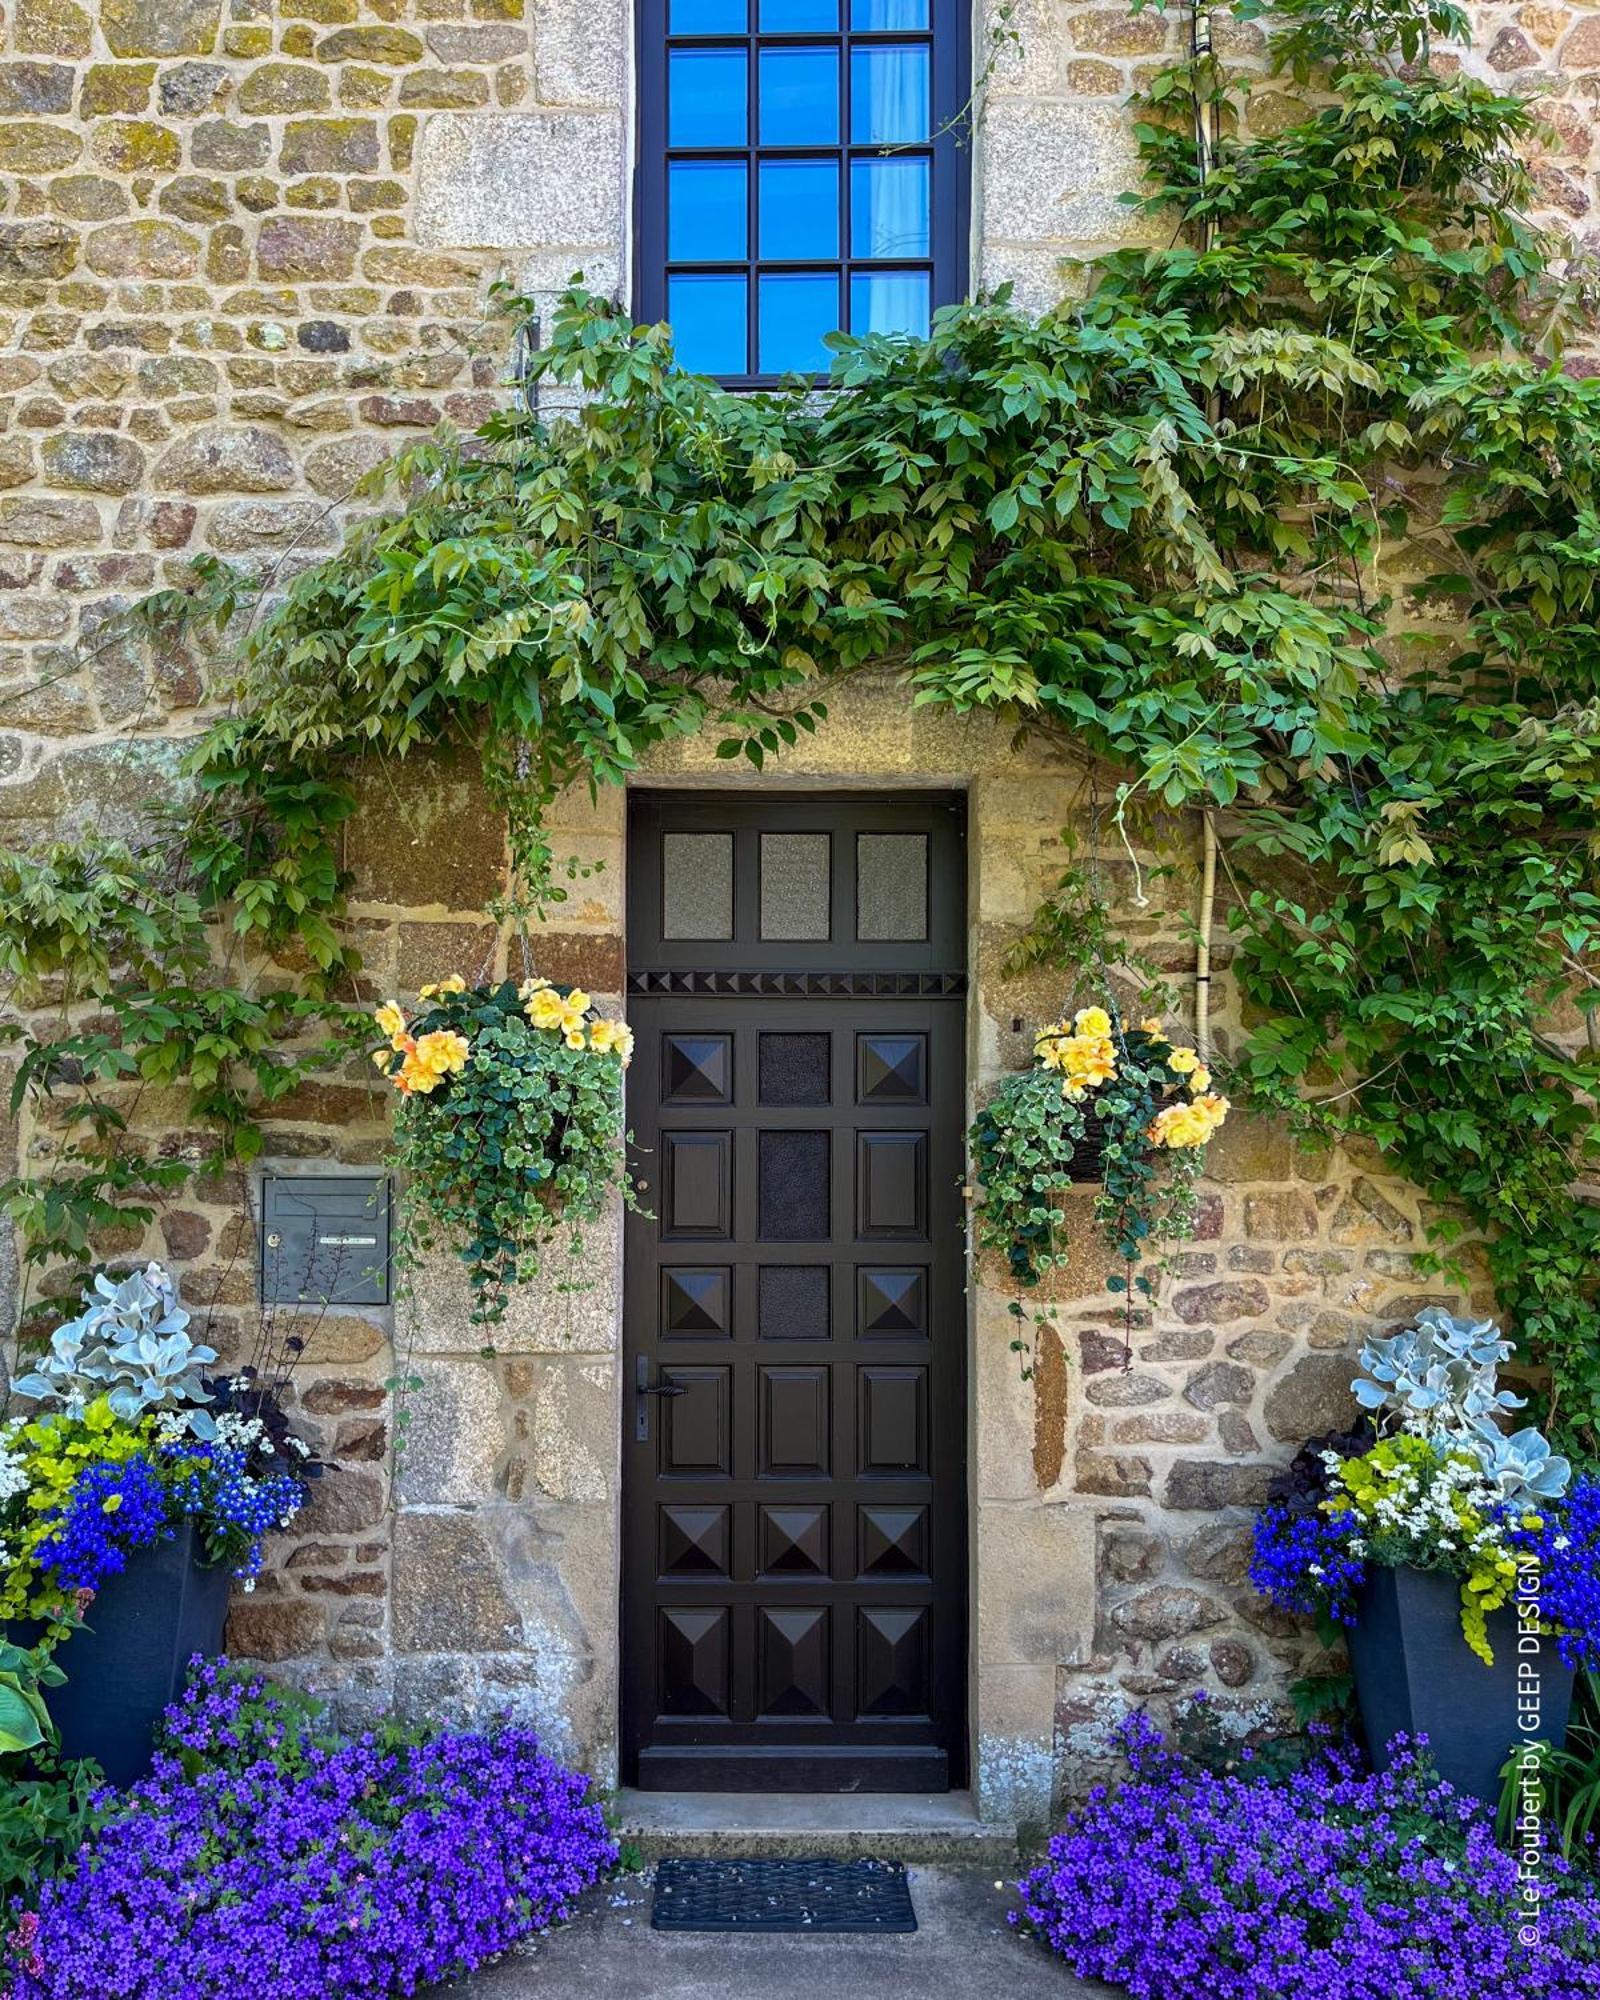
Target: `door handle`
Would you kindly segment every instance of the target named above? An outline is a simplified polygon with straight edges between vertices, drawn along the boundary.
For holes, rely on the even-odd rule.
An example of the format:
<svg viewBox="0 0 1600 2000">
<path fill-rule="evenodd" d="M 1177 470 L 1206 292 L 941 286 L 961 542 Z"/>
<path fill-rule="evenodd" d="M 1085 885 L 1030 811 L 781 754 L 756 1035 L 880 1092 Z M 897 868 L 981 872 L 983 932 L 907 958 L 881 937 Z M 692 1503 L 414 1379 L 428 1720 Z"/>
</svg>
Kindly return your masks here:
<svg viewBox="0 0 1600 2000">
<path fill-rule="evenodd" d="M 667 1379 L 653 1384 L 650 1380 L 650 1358 L 641 1353 L 636 1359 L 635 1379 L 636 1409 L 635 1435 L 637 1441 L 648 1442 L 650 1434 L 650 1397 L 675 1397 L 687 1393 L 686 1387 Z"/>
</svg>

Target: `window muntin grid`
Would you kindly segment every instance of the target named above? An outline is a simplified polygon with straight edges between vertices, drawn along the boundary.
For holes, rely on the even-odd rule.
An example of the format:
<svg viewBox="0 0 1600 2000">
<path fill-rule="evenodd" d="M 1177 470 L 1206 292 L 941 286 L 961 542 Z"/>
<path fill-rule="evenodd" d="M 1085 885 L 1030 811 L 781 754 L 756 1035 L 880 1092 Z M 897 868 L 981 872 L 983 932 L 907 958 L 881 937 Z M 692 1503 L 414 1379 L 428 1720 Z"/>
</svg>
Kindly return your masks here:
<svg viewBox="0 0 1600 2000">
<path fill-rule="evenodd" d="M 642 0 L 638 317 L 672 321 L 681 365 L 740 384 L 828 368 L 824 335 L 836 330 L 926 333 L 933 311 L 963 291 L 967 154 L 955 129 L 966 71 L 966 19 L 959 0 Z"/>
</svg>

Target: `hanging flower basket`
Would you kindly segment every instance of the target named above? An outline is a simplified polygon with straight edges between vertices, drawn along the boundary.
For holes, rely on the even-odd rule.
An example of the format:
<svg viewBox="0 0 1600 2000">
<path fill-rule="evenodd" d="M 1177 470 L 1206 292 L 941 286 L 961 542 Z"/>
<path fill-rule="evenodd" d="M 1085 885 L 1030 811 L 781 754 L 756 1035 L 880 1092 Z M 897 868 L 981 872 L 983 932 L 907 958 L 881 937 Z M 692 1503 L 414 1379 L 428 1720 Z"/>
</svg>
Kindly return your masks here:
<svg viewBox="0 0 1600 2000">
<path fill-rule="evenodd" d="M 403 1261 L 415 1263 L 437 1247 L 449 1247 L 466 1267 L 473 1291 L 473 1321 L 490 1323 L 503 1317 L 510 1288 L 537 1275 L 541 1251 L 560 1227 L 568 1229 L 573 1250 L 582 1251 L 581 1225 L 598 1219 L 615 1191 L 633 1200 L 623 1156 L 622 1078 L 634 1044 L 627 1024 L 600 1017 L 586 992 L 538 978 L 473 986 L 454 975 L 422 990 L 414 1019 L 392 1001 L 377 1009 L 376 1023 L 388 1042 L 373 1058 L 400 1094 L 391 1159 L 401 1178 L 404 1221 L 397 1248 Z"/>
<path fill-rule="evenodd" d="M 1192 1235 L 1196 1187 L 1207 1142 L 1228 1116 L 1228 1100 L 1213 1091 L 1211 1076 L 1195 1048 L 1173 1044 L 1156 1018 L 1127 1029 L 1109 1010 L 1093 1005 L 1044 1028 L 1035 1037 L 1035 1066 L 1006 1079 L 974 1121 L 969 1137 L 980 1194 L 977 1222 L 979 1246 L 1003 1252 L 1015 1282 L 1032 1287 L 1069 1256 L 1062 1197 L 1086 1176 L 1087 1154 L 1099 1160 L 1096 1219 L 1126 1268 L 1107 1281 L 1112 1291 L 1152 1290 L 1152 1280 L 1134 1272 L 1151 1241 Z"/>
</svg>

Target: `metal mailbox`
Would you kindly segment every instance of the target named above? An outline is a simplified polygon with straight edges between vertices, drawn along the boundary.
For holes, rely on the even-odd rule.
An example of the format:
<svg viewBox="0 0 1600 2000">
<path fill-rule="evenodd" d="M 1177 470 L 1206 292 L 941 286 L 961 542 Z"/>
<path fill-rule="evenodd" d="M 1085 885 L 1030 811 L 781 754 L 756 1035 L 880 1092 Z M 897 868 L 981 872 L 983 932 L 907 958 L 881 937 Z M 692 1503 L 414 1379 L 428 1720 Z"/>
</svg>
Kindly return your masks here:
<svg viewBox="0 0 1600 2000">
<path fill-rule="evenodd" d="M 386 1175 L 268 1175 L 263 1182 L 261 1262 L 261 1293 L 263 1304 L 313 1304 L 382 1305 L 390 1297 L 390 1185 Z"/>
</svg>

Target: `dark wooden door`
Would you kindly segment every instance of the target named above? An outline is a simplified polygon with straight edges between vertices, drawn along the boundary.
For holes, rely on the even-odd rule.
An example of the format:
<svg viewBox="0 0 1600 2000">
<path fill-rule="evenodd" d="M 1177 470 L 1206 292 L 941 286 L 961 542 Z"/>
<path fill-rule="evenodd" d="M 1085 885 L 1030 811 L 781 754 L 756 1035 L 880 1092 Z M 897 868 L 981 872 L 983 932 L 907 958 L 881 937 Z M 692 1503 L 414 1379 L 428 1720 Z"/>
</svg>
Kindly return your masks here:
<svg viewBox="0 0 1600 2000">
<path fill-rule="evenodd" d="M 637 1034 L 628 1105 L 649 1216 L 630 1216 L 625 1247 L 624 1777 L 647 1788 L 931 1791 L 965 1783 L 966 1532 L 961 1201 L 964 1003 L 964 842 L 960 801 L 951 798 L 640 796 L 629 825 L 629 1012 Z"/>
</svg>

